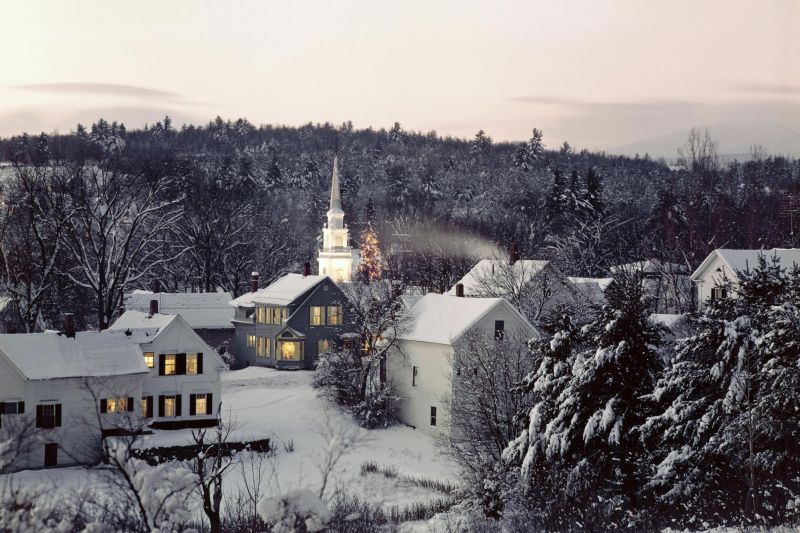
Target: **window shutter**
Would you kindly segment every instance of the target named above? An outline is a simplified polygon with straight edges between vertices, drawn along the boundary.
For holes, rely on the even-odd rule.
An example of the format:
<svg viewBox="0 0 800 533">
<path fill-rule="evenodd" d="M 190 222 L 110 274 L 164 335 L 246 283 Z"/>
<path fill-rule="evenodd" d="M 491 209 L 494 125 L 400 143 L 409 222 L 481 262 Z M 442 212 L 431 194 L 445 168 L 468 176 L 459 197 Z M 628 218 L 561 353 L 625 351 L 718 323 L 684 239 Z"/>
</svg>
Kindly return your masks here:
<svg viewBox="0 0 800 533">
<path fill-rule="evenodd" d="M 129 412 L 133 412 L 134 410 L 134 399 L 133 397 L 129 397 L 127 400 L 127 411 Z"/>
<path fill-rule="evenodd" d="M 18 414 L 24 414 L 25 412 L 25 403 L 24 401 L 20 401 L 19 403 L 18 401 Z"/>
<path fill-rule="evenodd" d="M 36 405 L 36 427 L 39 428 L 43 428 L 43 414 L 44 406 L 40 405 Z"/>
<path fill-rule="evenodd" d="M 182 395 L 177 393 L 176 398 L 175 405 L 176 407 L 175 412 L 175 416 L 177 417 L 182 416 Z"/>
<path fill-rule="evenodd" d="M 158 400 L 158 416 L 160 417 L 164 417 L 165 409 L 165 398 L 163 395 L 159 395 Z"/>
<path fill-rule="evenodd" d="M 153 416 L 153 396 L 148 396 L 146 399 L 146 417 L 148 418 L 152 418 Z"/>
<path fill-rule="evenodd" d="M 164 376 L 165 374 L 165 355 L 163 354 L 159 354 L 159 376 Z"/>
<path fill-rule="evenodd" d="M 196 414 L 196 394 L 190 394 L 189 411 L 189 415 L 192 416 Z"/>
<path fill-rule="evenodd" d="M 176 375 L 186 375 L 186 353 L 176 354 Z"/>
<path fill-rule="evenodd" d="M 197 353 L 197 374 L 203 374 L 203 354 L 201 353 Z"/>
<path fill-rule="evenodd" d="M 107 399 L 101 399 L 100 402 L 100 413 L 107 413 Z"/>
<path fill-rule="evenodd" d="M 209 393 L 206 396 L 206 413 L 204 414 L 209 414 L 207 415 L 213 414 L 213 394 Z"/>
<path fill-rule="evenodd" d="M 62 408 L 61 404 L 56 404 L 55 407 L 55 426 L 57 427 L 61 427 L 62 412 Z"/>
<path fill-rule="evenodd" d="M 5 412 L 5 402 L 0 402 L 0 414 L 4 414 Z"/>
</svg>

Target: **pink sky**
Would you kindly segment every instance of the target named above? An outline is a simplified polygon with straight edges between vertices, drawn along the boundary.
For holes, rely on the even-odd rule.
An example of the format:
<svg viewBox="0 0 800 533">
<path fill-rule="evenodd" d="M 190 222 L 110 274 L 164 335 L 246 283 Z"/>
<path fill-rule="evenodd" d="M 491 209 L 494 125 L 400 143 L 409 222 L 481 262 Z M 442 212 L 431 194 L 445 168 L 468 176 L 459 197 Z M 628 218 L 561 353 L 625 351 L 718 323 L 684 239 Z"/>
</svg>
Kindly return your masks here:
<svg viewBox="0 0 800 533">
<path fill-rule="evenodd" d="M 689 127 L 729 120 L 766 120 L 800 131 L 800 31 L 800 3 L 791 1 L 547 2 L 364 1 L 220 2 L 187 1 L 69 2 L 52 1 L 4 3 L 0 41 L 0 135 L 72 129 L 77 122 L 90 123 L 101 115 L 136 127 L 170 114 L 176 122 L 245 117 L 254 123 L 354 122 L 356 127 L 389 127 L 397 120 L 407 129 L 470 137 L 482 128 L 497 140 L 528 138 L 532 127 L 543 128 L 548 145 L 567 140 L 582 148 L 608 148 Z"/>
</svg>

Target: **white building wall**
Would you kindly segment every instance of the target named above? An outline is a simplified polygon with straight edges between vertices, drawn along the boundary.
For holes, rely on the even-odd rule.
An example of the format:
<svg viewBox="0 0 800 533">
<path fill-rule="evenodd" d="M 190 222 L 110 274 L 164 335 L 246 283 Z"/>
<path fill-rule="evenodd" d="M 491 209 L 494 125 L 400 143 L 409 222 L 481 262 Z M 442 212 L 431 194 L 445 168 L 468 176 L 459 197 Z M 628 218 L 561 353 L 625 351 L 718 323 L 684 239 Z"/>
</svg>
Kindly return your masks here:
<svg viewBox="0 0 800 533">
<path fill-rule="evenodd" d="M 25 378 L 0 354 L 0 402 L 25 402 L 25 414 L 3 415 L 0 440 L 10 437 L 20 438 L 12 429 L 23 426 L 28 435 L 33 435 L 36 441 L 25 448 L 26 453 L 18 457 L 16 463 L 10 466 L 10 470 L 18 470 L 44 467 L 45 443 L 56 443 L 58 447 L 58 466 L 96 462 L 100 457 L 101 428 L 112 428 L 129 419 L 138 417 L 138 401 L 141 396 L 142 375 L 131 375 L 96 378 L 68 378 L 30 381 Z M 61 404 L 61 426 L 48 429 L 36 428 L 36 407 L 42 404 Z M 99 398 L 118 398 L 134 398 L 135 413 L 111 414 L 99 414 Z"/>
<path fill-rule="evenodd" d="M 190 394 L 202 394 L 211 393 L 213 397 L 212 416 L 216 417 L 221 397 L 221 375 L 225 368 L 223 361 L 191 328 L 178 318 L 158 335 L 154 342 L 141 344 L 142 352 L 153 352 L 155 356 L 154 366 L 144 380 L 142 396 L 153 396 L 153 419 L 173 422 L 197 420 L 208 417 L 202 415 L 189 416 L 189 402 Z M 203 374 L 193 374 L 163 376 L 159 376 L 159 358 L 161 354 L 176 354 L 179 353 L 203 353 Z M 182 395 L 181 416 L 159 419 L 158 414 L 158 397 L 162 395 L 178 395 Z"/>
<path fill-rule="evenodd" d="M 450 345 L 408 340 L 399 340 L 389 356 L 387 364 L 387 377 L 393 388 L 394 393 L 400 398 L 399 417 L 402 422 L 430 434 L 440 434 L 448 432 L 450 424 L 449 407 L 452 397 L 452 376 L 455 347 Z M 478 321 L 461 339 L 477 332 L 484 335 L 489 339 L 494 339 L 495 320 L 503 320 L 506 337 L 518 335 L 525 339 L 537 336 L 536 330 L 516 312 L 509 303 L 504 302 L 494 308 Z M 433 406 L 437 407 L 437 424 L 434 428 L 430 423 L 430 408 Z M 412 385 L 414 365 L 418 368 L 416 386 Z"/>
<path fill-rule="evenodd" d="M 734 297 L 738 286 L 738 276 L 734 273 L 717 254 L 712 261 L 707 267 L 700 278 L 695 280 L 696 288 L 697 286 L 698 309 L 702 311 L 706 303 L 711 296 L 712 289 L 723 283 L 727 278 L 731 283 L 731 293 L 729 297 Z"/>
</svg>

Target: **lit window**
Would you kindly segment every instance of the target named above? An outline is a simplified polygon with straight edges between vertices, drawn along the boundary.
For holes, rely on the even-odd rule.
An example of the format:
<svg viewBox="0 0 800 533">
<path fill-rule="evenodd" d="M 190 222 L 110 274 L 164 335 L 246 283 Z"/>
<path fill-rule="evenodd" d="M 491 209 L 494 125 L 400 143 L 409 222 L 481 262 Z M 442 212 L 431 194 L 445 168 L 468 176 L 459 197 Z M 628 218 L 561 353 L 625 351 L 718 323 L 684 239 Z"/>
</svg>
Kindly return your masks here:
<svg viewBox="0 0 800 533">
<path fill-rule="evenodd" d="M 194 353 L 190 353 L 186 355 L 186 373 L 194 375 L 198 373 L 198 354 Z"/>
<path fill-rule="evenodd" d="M 267 320 L 268 318 L 268 308 L 261 306 L 259 306 L 256 311 L 256 322 L 264 324 L 269 322 Z"/>
<path fill-rule="evenodd" d="M 106 401 L 108 413 L 125 412 L 127 409 L 127 400 L 124 398 L 113 398 Z"/>
<path fill-rule="evenodd" d="M 176 354 L 166 354 L 161 356 L 164 358 L 164 375 L 176 375 Z"/>
<path fill-rule="evenodd" d="M 256 336 L 251 334 L 247 336 L 247 347 L 248 347 L 252 348 L 256 346 Z"/>
<path fill-rule="evenodd" d="M 172 417 L 176 416 L 176 396 L 164 396 L 164 416 L 168 417 Z"/>
<path fill-rule="evenodd" d="M 288 307 L 284 307 L 281 309 L 282 315 L 282 321 L 287 321 L 289 316 L 289 311 Z"/>
<path fill-rule="evenodd" d="M 147 367 L 149 368 L 153 368 L 155 363 L 155 357 L 153 352 L 144 352 L 144 359 Z"/>
<path fill-rule="evenodd" d="M 269 344 L 270 337 L 257 337 L 257 356 L 262 357 L 269 357 L 270 353 Z"/>
<path fill-rule="evenodd" d="M 150 401 L 152 401 L 153 400 L 147 398 L 153 398 L 151 397 L 144 397 L 141 399 L 140 406 L 140 412 L 142 417 L 148 417 L 148 410 L 149 412 L 148 406 Z"/>
<path fill-rule="evenodd" d="M 301 361 L 301 346 L 299 341 L 280 341 L 278 350 L 281 360 L 288 361 Z"/>
<path fill-rule="evenodd" d="M 275 306 L 272 310 L 272 316 L 273 320 L 272 323 L 278 325 L 282 324 L 282 317 L 281 308 Z"/>
<path fill-rule="evenodd" d="M 208 394 L 196 394 L 195 397 L 195 414 L 200 415 L 205 415 L 209 414 L 208 407 Z"/>
<path fill-rule="evenodd" d="M 313 326 L 325 325 L 325 318 L 324 314 L 325 312 L 325 308 L 321 306 L 311 306 L 310 309 L 310 324 Z"/>
<path fill-rule="evenodd" d="M 327 339 L 320 339 L 318 342 L 318 353 L 320 354 L 329 351 L 331 344 L 329 340 Z"/>
<path fill-rule="evenodd" d="M 437 409 L 435 406 L 431 406 L 430 409 L 430 425 L 432 426 L 436 426 L 437 424 Z"/>
<path fill-rule="evenodd" d="M 327 317 L 329 325 L 341 325 L 342 321 L 342 313 L 341 306 L 327 306 Z"/>
</svg>

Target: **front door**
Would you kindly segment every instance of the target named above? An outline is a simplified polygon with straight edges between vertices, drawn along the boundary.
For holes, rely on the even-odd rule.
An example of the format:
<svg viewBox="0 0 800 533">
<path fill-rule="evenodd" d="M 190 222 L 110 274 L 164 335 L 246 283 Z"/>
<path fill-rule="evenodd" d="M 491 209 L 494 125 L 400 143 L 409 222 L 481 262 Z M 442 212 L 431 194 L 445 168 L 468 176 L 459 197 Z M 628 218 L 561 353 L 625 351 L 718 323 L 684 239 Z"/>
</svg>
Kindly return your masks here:
<svg viewBox="0 0 800 533">
<path fill-rule="evenodd" d="M 45 457 L 44 461 L 45 467 L 57 466 L 58 462 L 58 443 L 45 443 Z"/>
</svg>

